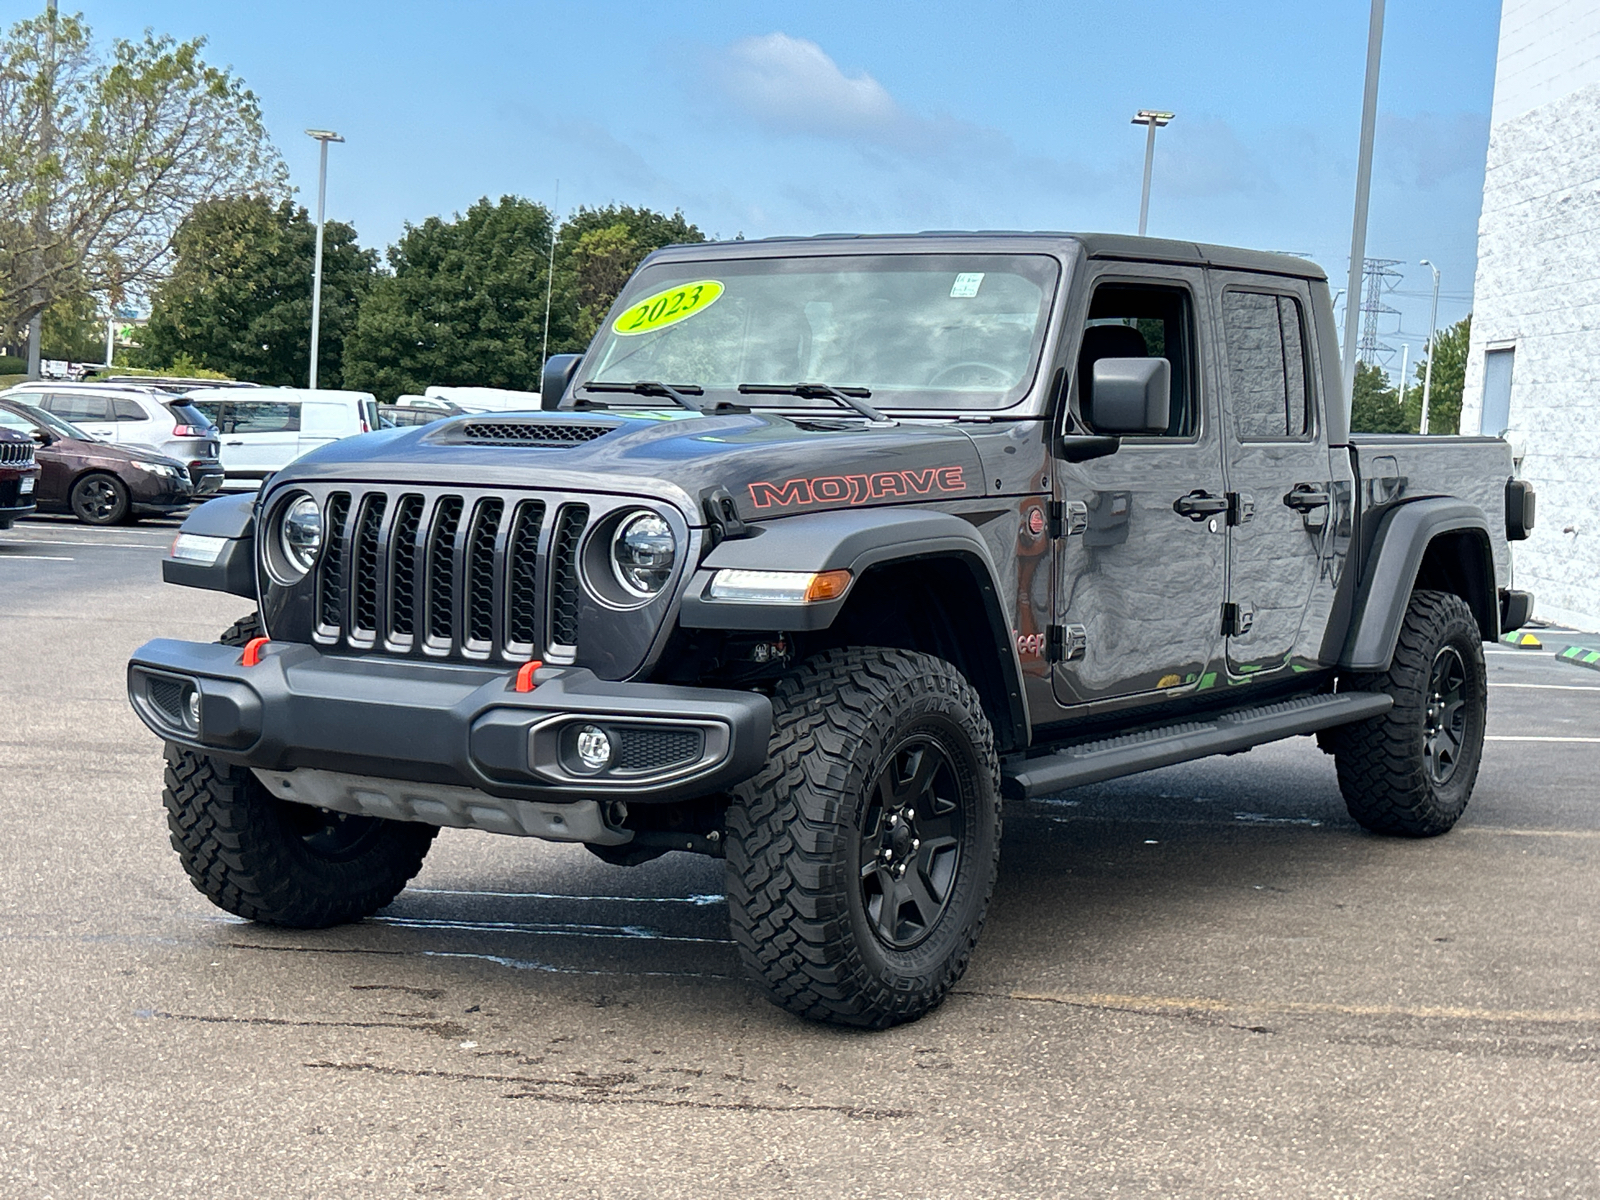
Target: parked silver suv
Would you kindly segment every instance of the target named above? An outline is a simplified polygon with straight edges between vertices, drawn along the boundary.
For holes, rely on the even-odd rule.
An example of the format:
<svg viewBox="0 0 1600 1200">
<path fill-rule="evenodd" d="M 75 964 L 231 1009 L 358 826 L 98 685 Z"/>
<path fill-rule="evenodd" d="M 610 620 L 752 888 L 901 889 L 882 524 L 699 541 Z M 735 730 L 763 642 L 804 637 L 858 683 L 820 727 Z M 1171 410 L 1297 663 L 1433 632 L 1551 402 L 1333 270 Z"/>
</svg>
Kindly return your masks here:
<svg viewBox="0 0 1600 1200">
<path fill-rule="evenodd" d="M 218 430 L 203 414 L 181 398 L 156 388 L 130 384 L 78 383 L 45 380 L 19 384 L 0 394 L 2 398 L 39 407 L 74 425 L 101 441 L 117 445 L 146 447 L 187 464 L 196 496 L 215 493 L 224 479 Z"/>
</svg>

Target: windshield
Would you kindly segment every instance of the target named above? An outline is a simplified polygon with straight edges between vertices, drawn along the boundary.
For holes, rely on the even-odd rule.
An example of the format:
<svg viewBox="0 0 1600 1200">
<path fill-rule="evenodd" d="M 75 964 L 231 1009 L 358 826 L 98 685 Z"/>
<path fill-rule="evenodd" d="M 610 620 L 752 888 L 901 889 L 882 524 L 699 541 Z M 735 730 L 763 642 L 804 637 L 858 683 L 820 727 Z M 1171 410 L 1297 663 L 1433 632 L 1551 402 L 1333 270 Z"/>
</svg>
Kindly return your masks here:
<svg viewBox="0 0 1600 1200">
<path fill-rule="evenodd" d="M 58 436 L 85 441 L 97 440 L 68 422 L 43 409 L 30 408 L 29 416 L 24 417 L 0 408 L 0 422 L 10 428 L 14 428 L 29 432 L 36 426 L 45 426 Z"/>
<path fill-rule="evenodd" d="M 787 407 L 836 408 L 826 399 L 738 395 L 739 384 L 814 384 L 869 389 L 873 408 L 973 410 L 1003 408 L 1017 402 L 1032 382 L 1058 274 L 1056 261 L 1044 255 L 931 255 L 891 254 L 664 263 L 646 268 L 631 282 L 585 360 L 594 365 L 584 382 L 630 383 L 646 380 L 701 387 L 716 400 Z M 638 403 L 611 392 L 605 403 Z"/>
</svg>

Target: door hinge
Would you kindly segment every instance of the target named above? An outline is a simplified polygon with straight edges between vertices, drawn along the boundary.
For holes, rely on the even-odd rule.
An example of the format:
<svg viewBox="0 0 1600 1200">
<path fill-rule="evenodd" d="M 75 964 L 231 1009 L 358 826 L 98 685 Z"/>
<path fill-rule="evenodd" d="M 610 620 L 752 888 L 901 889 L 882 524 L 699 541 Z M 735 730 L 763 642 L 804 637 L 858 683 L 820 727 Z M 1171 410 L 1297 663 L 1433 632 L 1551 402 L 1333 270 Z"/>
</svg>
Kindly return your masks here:
<svg viewBox="0 0 1600 1200">
<path fill-rule="evenodd" d="M 1085 502 L 1052 500 L 1047 502 L 1047 510 L 1050 538 L 1055 539 L 1072 536 L 1083 532 L 1088 522 L 1088 510 Z"/>
<path fill-rule="evenodd" d="M 1083 659 L 1086 653 L 1087 637 L 1086 627 L 1080 624 L 1048 626 L 1046 658 L 1051 662 L 1075 661 Z"/>
<path fill-rule="evenodd" d="M 1232 602 L 1225 602 L 1222 606 L 1222 636 L 1239 636 L 1248 632 L 1253 624 L 1253 610 L 1250 606 Z"/>
</svg>

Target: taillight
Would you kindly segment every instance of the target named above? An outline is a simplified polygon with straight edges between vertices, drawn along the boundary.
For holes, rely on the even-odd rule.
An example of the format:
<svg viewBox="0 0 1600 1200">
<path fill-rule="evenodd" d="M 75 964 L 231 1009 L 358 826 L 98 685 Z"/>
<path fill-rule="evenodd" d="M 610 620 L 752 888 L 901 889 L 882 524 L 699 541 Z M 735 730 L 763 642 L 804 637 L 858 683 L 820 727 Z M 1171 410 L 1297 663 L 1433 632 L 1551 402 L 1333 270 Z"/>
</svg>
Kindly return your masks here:
<svg viewBox="0 0 1600 1200">
<path fill-rule="evenodd" d="M 202 437 L 207 436 L 206 428 L 181 423 L 174 426 L 173 437 Z"/>
<path fill-rule="evenodd" d="M 371 430 L 366 419 L 364 417 L 361 422 L 361 432 L 366 433 L 371 432 Z"/>
</svg>

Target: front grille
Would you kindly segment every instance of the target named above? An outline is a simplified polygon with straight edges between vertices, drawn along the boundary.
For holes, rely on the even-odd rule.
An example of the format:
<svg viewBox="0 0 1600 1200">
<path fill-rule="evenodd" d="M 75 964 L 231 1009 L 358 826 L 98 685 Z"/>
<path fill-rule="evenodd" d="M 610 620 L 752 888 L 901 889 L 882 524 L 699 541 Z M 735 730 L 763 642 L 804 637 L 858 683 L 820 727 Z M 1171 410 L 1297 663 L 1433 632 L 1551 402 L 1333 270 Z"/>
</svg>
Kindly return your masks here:
<svg viewBox="0 0 1600 1200">
<path fill-rule="evenodd" d="M 5 441 L 0 443 L 0 464 L 11 466 L 34 466 L 34 445 L 30 442 L 21 442 Z"/>
<path fill-rule="evenodd" d="M 326 544 L 315 572 L 316 641 L 366 650 L 479 660 L 526 661 L 553 645 L 568 653 L 575 651 L 579 616 L 578 552 L 591 518 L 591 506 L 501 495 L 424 489 L 431 494 L 374 488 L 363 492 L 335 491 L 327 494 L 325 512 Z"/>
<path fill-rule="evenodd" d="M 470 421 L 461 428 L 462 437 L 472 442 L 542 446 L 559 446 L 585 443 L 613 431 L 618 426 L 563 422 Z"/>
<path fill-rule="evenodd" d="M 578 577 L 577 552 L 581 535 L 588 522 L 589 510 L 587 504 L 568 504 L 559 509 L 552 539 L 551 622 L 550 643 L 564 647 L 576 645 L 578 617 Z"/>
</svg>

